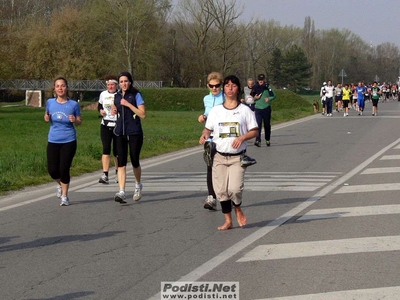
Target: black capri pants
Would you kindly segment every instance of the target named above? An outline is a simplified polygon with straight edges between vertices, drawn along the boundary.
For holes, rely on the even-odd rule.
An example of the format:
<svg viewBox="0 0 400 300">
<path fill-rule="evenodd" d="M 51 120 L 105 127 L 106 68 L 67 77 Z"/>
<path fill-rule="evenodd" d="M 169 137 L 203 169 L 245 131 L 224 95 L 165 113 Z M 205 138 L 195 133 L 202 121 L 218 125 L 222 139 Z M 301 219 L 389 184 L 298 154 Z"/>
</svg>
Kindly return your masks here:
<svg viewBox="0 0 400 300">
<path fill-rule="evenodd" d="M 114 133 L 114 127 L 111 127 L 101 124 L 100 133 L 103 149 L 102 155 L 110 155 L 111 153 L 111 146 L 112 144 L 112 148 L 114 157 L 116 157 L 117 153 L 116 152 L 116 137 Z"/>
<path fill-rule="evenodd" d="M 143 143 L 143 133 L 138 135 L 120 136 L 116 136 L 117 149 L 117 153 L 118 167 L 123 167 L 127 165 L 128 146 L 129 144 L 130 157 L 132 165 L 135 168 L 139 167 L 140 165 L 139 159 L 141 150 Z"/>
<path fill-rule="evenodd" d="M 47 162 L 48 172 L 52 179 L 60 179 L 61 182 L 65 184 L 70 184 L 70 170 L 74 156 L 76 152 L 77 146 L 77 140 L 67 143 L 54 143 L 48 142 L 47 147 Z"/>
</svg>

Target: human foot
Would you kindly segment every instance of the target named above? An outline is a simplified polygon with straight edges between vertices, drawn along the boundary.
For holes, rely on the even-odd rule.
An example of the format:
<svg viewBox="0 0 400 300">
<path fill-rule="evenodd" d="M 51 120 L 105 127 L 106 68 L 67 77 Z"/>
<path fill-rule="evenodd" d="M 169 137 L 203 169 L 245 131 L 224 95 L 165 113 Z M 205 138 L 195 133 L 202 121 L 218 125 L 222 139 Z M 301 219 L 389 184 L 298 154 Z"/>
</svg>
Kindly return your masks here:
<svg viewBox="0 0 400 300">
<path fill-rule="evenodd" d="M 235 211 L 238 223 L 240 227 L 242 227 L 246 225 L 247 223 L 247 219 L 246 217 L 240 208 L 238 207 L 239 208 L 235 208 Z"/>
<path fill-rule="evenodd" d="M 227 230 L 232 228 L 232 223 L 230 222 L 225 222 L 223 225 L 218 227 L 218 230 Z"/>
</svg>

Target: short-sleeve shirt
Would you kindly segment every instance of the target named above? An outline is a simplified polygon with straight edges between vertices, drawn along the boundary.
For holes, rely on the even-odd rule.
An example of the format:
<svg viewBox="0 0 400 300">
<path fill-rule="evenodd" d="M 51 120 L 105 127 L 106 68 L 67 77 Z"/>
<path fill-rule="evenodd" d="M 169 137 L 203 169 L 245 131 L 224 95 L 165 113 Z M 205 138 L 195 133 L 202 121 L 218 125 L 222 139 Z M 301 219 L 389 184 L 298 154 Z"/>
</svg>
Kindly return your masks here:
<svg viewBox="0 0 400 300">
<path fill-rule="evenodd" d="M 105 114 L 107 115 L 103 116 L 101 123 L 103 126 L 105 123 L 109 124 L 107 123 L 109 122 L 103 122 L 106 121 L 114 122 L 117 120 L 117 116 L 111 114 L 112 105 L 114 104 L 114 95 L 117 93 L 109 93 L 107 90 L 102 92 L 101 93 L 99 97 L 99 103 L 103 106 L 103 110 L 107 113 Z"/>
<path fill-rule="evenodd" d="M 73 115 L 76 117 L 81 115 L 79 105 L 76 101 L 69 99 L 64 103 L 58 103 L 55 98 L 49 98 L 46 103 L 46 111 L 50 116 L 50 128 L 48 136 L 48 141 L 52 143 L 67 143 L 76 140 L 76 132 L 75 128 L 73 124 L 69 119 L 69 115 Z"/>
<path fill-rule="evenodd" d="M 239 104 L 235 109 L 227 109 L 222 105 L 215 106 L 211 109 L 206 122 L 205 127 L 213 132 L 213 142 L 215 142 L 217 151 L 223 153 L 229 153 L 234 154 L 242 151 L 246 149 L 248 143 L 243 143 L 238 149 L 232 148 L 232 143 L 237 137 L 247 133 L 251 130 L 258 127 L 254 112 L 247 106 L 243 104 Z"/>
</svg>

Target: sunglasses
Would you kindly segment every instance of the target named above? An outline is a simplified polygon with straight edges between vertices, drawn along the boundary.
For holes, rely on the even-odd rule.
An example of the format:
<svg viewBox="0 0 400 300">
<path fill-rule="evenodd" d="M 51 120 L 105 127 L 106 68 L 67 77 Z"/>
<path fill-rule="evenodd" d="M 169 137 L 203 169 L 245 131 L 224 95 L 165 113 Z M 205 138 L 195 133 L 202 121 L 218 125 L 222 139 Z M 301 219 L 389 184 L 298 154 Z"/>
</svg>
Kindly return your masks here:
<svg viewBox="0 0 400 300">
<path fill-rule="evenodd" d="M 212 84 L 208 84 L 209 88 L 212 88 L 210 89 L 215 88 L 219 88 L 221 85 L 221 83 L 213 85 Z"/>
</svg>

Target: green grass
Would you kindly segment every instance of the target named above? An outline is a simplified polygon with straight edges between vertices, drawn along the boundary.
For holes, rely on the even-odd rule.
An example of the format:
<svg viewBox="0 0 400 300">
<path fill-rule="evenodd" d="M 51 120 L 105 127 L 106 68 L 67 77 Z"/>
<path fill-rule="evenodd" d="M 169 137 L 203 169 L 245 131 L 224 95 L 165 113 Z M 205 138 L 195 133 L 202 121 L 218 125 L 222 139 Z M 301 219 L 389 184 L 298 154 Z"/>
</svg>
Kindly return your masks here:
<svg viewBox="0 0 400 300">
<path fill-rule="evenodd" d="M 43 121 L 44 108 L 35 108 L 22 106 L 5 107 L 0 105 L 0 129 L 2 133 L 2 141 L 0 145 L 0 193 L 4 194 L 5 192 L 52 181 L 47 172 L 46 149 L 49 124 Z M 146 158 L 198 145 L 198 140 L 204 125 L 197 122 L 197 118 L 203 111 L 202 97 L 206 94 L 201 88 L 191 92 L 185 89 L 178 90 L 174 97 L 173 89 L 164 89 L 165 95 L 161 90 L 143 91 L 143 95 L 146 101 L 147 118 L 142 121 L 144 132 L 144 143 L 140 158 Z M 101 169 L 101 162 L 100 119 L 97 111 L 89 110 L 82 110 L 83 125 L 77 127 L 78 143 L 78 149 L 71 168 L 71 175 L 75 176 Z M 274 124 L 310 115 L 313 111 L 310 99 L 304 98 L 288 91 L 279 90 L 277 99 L 272 102 L 272 123 Z"/>
</svg>

